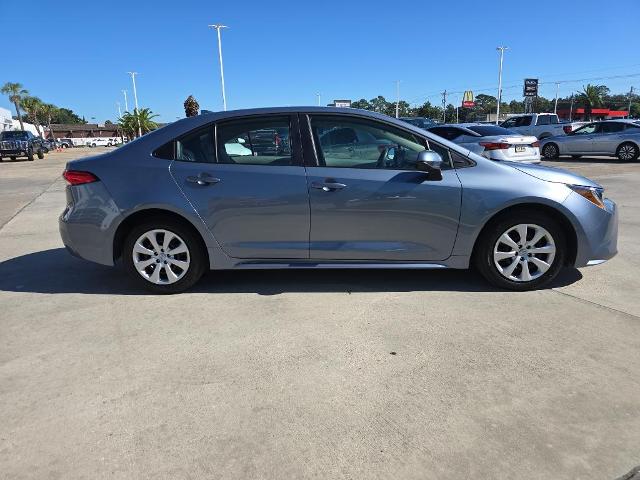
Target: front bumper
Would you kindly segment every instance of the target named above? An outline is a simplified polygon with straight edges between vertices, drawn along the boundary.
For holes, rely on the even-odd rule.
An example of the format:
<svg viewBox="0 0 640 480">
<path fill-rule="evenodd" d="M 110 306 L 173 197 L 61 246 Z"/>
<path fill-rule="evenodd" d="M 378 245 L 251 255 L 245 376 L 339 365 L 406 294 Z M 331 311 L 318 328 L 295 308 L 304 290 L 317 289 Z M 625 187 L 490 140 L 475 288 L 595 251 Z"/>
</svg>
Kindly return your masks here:
<svg viewBox="0 0 640 480">
<path fill-rule="evenodd" d="M 579 225 L 576 229 L 577 239 L 577 247 L 575 267 L 582 267 L 600 264 L 613 257 L 617 254 L 618 225 L 618 209 L 616 203 L 609 199 L 605 199 L 605 209 L 601 209 L 572 191 L 563 204 L 575 215 Z"/>
<path fill-rule="evenodd" d="M 16 157 L 23 156 L 27 156 L 29 151 L 25 150 L 0 150 L 0 156 L 3 157 L 7 157 L 16 156 Z"/>
</svg>

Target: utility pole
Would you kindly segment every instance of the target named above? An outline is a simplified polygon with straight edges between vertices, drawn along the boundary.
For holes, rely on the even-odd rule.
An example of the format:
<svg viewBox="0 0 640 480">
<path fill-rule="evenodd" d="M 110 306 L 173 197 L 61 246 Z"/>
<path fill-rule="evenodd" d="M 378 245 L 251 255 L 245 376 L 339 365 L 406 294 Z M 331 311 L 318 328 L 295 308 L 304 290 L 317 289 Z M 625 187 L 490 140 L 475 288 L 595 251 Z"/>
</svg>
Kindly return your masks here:
<svg viewBox="0 0 640 480">
<path fill-rule="evenodd" d="M 554 114 L 557 114 L 557 108 L 558 100 L 559 88 L 560 82 L 556 82 L 556 90 L 555 101 L 554 110 Z"/>
<path fill-rule="evenodd" d="M 503 66 L 504 52 L 509 48 L 504 46 L 500 46 L 495 49 L 500 52 L 499 73 L 499 83 L 498 88 L 497 103 L 496 124 L 500 123 L 499 122 L 500 108 L 502 89 L 502 76 Z"/>
<path fill-rule="evenodd" d="M 118 117 L 119 119 L 123 116 L 122 115 L 121 109 L 120 102 L 116 102 L 118 113 Z"/>
<path fill-rule="evenodd" d="M 570 108 L 569 119 L 570 123 L 572 121 L 572 117 L 574 101 L 574 96 L 572 93 L 571 97 Z"/>
<path fill-rule="evenodd" d="M 134 100 L 134 111 L 136 116 L 138 127 L 138 137 L 142 136 L 141 126 L 140 124 L 138 104 L 136 84 L 135 81 L 135 75 L 139 74 L 137 72 L 128 72 L 131 77 L 133 86 Z"/>
<path fill-rule="evenodd" d="M 395 117 L 398 118 L 399 118 L 399 111 L 400 91 L 400 80 L 396 80 L 396 98 L 397 96 L 396 102 Z"/>
<path fill-rule="evenodd" d="M 124 94 L 125 112 L 126 112 L 130 111 L 129 110 L 127 98 L 127 90 L 122 90 L 123 96 Z"/>
<path fill-rule="evenodd" d="M 215 28 L 217 32 L 218 46 L 219 59 L 221 79 L 222 96 L 223 104 L 223 110 L 225 111 L 227 110 L 225 89 L 224 74 L 223 61 L 222 57 L 221 38 L 221 29 L 229 27 L 221 24 L 213 24 L 211 25 L 207 25 L 211 28 Z"/>
<path fill-rule="evenodd" d="M 447 93 L 446 89 L 442 92 L 443 100 L 442 98 L 443 117 L 443 123 L 446 123 L 446 105 Z"/>
<path fill-rule="evenodd" d="M 122 117 L 121 107 L 120 102 L 116 102 L 117 107 L 118 111 L 118 121 L 119 119 L 119 122 Z M 121 129 L 119 123 L 116 130 L 120 132 L 120 135 L 122 143 L 124 143 L 124 135 Z"/>
<path fill-rule="evenodd" d="M 320 106 L 321 106 L 321 95 L 318 91 L 318 93 L 316 93 L 317 99 L 317 105 Z"/>
<path fill-rule="evenodd" d="M 628 110 L 628 114 L 627 118 L 631 118 L 631 106 L 634 88 L 635 87 L 631 86 L 629 94 Z"/>
</svg>

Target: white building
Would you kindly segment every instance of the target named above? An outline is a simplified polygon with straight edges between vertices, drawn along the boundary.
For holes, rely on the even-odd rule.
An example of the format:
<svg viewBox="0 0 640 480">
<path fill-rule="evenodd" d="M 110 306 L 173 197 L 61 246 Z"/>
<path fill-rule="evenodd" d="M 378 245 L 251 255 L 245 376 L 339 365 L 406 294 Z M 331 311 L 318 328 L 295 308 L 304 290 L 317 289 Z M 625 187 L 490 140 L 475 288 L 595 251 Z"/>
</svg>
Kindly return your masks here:
<svg viewBox="0 0 640 480">
<path fill-rule="evenodd" d="M 0 108 L 0 131 L 11 130 L 20 130 L 20 121 L 12 119 L 12 115 L 10 111 L 4 108 Z M 25 131 L 30 131 L 37 137 L 38 133 L 35 125 L 29 123 L 23 122 Z M 41 129 L 44 130 L 42 126 Z"/>
</svg>

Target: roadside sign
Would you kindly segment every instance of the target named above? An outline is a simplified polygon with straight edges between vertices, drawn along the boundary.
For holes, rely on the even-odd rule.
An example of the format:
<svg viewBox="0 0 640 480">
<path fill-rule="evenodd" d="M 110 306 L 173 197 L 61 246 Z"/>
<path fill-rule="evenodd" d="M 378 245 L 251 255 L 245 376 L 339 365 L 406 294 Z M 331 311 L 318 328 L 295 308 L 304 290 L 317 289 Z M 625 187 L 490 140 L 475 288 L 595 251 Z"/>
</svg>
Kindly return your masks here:
<svg viewBox="0 0 640 480">
<path fill-rule="evenodd" d="M 462 107 L 467 108 L 471 108 L 475 106 L 473 91 L 465 91 L 463 95 L 462 106 Z"/>
<path fill-rule="evenodd" d="M 533 79 L 529 78 L 524 80 L 523 97 L 534 97 L 538 96 L 538 79 Z"/>
<path fill-rule="evenodd" d="M 351 106 L 351 100 L 334 100 L 334 106 L 340 108 L 350 108 Z"/>
</svg>

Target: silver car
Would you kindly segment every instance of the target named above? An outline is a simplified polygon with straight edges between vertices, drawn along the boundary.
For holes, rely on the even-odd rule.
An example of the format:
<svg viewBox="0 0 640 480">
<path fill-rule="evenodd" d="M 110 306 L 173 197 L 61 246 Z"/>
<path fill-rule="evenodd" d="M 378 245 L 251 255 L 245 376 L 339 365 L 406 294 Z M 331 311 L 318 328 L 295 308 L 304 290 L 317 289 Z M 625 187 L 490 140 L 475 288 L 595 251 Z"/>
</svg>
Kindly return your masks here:
<svg viewBox="0 0 640 480">
<path fill-rule="evenodd" d="M 359 268 L 464 269 L 474 265 L 494 286 L 516 290 L 528 290 L 548 285 L 564 266 L 582 267 L 603 262 L 617 253 L 617 209 L 615 203 L 604 197 L 602 187 L 589 179 L 561 170 L 512 162 L 493 162 L 424 130 L 384 115 L 356 110 L 321 107 L 290 107 L 217 112 L 180 120 L 106 154 L 70 162 L 65 170 L 67 205 L 59 220 L 61 238 L 71 254 L 105 265 L 122 264 L 136 282 L 155 292 L 172 293 L 188 289 L 209 269 Z"/>
<path fill-rule="evenodd" d="M 464 147 L 469 150 L 488 159 L 500 161 L 513 161 L 525 163 L 540 163 L 539 141 L 535 136 L 526 136 L 496 125 L 472 123 L 461 124 L 439 125 L 428 128 L 427 130 Z"/>
<path fill-rule="evenodd" d="M 640 155 L 640 124 L 633 120 L 613 120 L 589 123 L 566 135 L 548 138 L 540 142 L 543 156 L 548 159 L 553 159 L 563 155 L 571 155 L 574 159 L 587 155 L 600 155 L 615 156 L 624 161 L 637 160 Z"/>
</svg>

